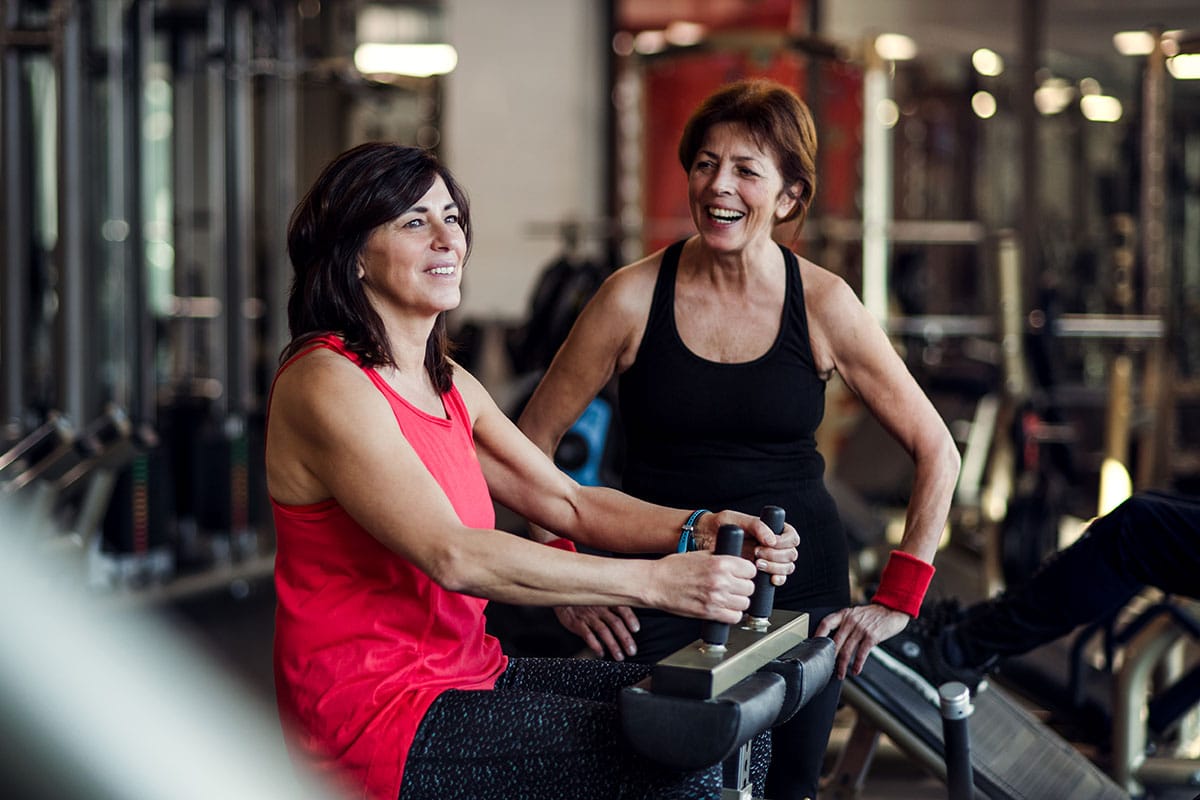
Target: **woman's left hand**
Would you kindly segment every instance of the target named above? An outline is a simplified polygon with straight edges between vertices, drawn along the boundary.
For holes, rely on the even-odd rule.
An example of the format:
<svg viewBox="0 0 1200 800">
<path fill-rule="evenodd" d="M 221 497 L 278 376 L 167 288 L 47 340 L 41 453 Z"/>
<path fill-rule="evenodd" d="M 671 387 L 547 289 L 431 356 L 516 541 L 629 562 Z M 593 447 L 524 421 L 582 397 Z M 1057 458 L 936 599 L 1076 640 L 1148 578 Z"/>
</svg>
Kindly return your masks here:
<svg viewBox="0 0 1200 800">
<path fill-rule="evenodd" d="M 904 630 L 911 618 L 908 614 L 874 603 L 850 607 L 827 615 L 818 626 L 812 636 L 832 636 L 837 651 L 836 674 L 838 679 L 844 679 L 848 674 L 855 675 L 860 673 L 872 648 Z"/>
<path fill-rule="evenodd" d="M 713 550 L 720 525 L 733 524 L 742 528 L 744 532 L 743 556 L 754 563 L 759 571 L 771 574 L 771 580 L 774 585 L 781 586 L 795 569 L 794 563 L 798 556 L 797 548 L 801 537 L 792 525 L 786 523 L 780 535 L 775 535 L 764 521 L 748 514 L 727 510 L 703 516 L 695 534 L 698 549 Z"/>
</svg>

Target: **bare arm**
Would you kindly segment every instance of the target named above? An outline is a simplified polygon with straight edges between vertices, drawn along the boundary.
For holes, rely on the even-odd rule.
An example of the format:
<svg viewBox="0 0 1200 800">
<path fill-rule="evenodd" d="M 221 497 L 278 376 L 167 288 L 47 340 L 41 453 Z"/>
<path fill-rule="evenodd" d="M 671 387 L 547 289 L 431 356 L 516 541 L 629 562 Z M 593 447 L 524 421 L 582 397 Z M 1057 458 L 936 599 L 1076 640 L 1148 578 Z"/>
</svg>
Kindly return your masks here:
<svg viewBox="0 0 1200 800">
<path fill-rule="evenodd" d="M 754 570 L 746 560 L 695 553 L 652 562 L 629 563 L 559 552 L 499 531 L 464 527 L 447 498 L 399 430 L 388 403 L 355 365 L 327 351 L 316 351 L 294 363 L 279 379 L 273 397 L 267 458 L 270 492 L 281 503 L 306 503 L 334 496 L 350 515 L 383 544 L 419 567 L 440 585 L 451 590 L 518 604 L 644 604 L 681 614 L 735 622 L 747 604 Z"/>
<path fill-rule="evenodd" d="M 814 267 L 813 280 L 805 273 L 807 303 L 813 323 L 813 348 L 819 363 L 837 372 L 884 427 L 909 454 L 915 465 L 915 480 L 907 509 L 905 530 L 898 549 L 931 564 L 947 519 L 960 461 L 958 450 L 943 420 L 902 361 L 883 330 L 842 280 Z M 875 604 L 829 614 L 815 633 L 823 636 L 836 629 L 839 677 L 859 673 L 872 646 L 905 628 L 909 615 Z"/>
<path fill-rule="evenodd" d="M 681 527 L 692 509 L 675 509 L 652 504 L 607 487 L 581 486 L 562 471 L 508 420 L 474 378 L 460 370 L 456 382 L 475 415 L 474 430 L 480 461 L 494 498 L 536 524 L 553 531 L 566 532 L 573 541 L 608 550 L 639 553 L 672 553 L 676 549 Z M 798 535 L 789 525 L 777 538 L 763 522 L 752 515 L 727 510 L 703 516 L 697 524 L 695 538 L 699 549 L 712 550 L 720 524 L 737 524 L 746 532 L 750 545 L 746 552 L 763 569 L 783 577 L 792 572 Z"/>
<path fill-rule="evenodd" d="M 583 310 L 519 418 L 518 427 L 545 454 L 552 457 L 563 435 L 608 382 L 632 363 L 649 313 L 650 299 L 657 273 L 657 262 L 648 259 L 620 270 L 608 278 Z"/>
</svg>

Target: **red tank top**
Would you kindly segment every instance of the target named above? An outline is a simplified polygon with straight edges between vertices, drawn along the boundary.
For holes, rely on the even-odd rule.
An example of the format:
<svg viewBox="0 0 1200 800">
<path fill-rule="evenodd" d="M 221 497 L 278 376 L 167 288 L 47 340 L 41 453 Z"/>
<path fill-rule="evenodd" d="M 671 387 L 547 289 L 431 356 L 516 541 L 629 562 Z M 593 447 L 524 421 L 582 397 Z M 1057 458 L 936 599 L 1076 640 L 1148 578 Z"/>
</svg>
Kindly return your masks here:
<svg viewBox="0 0 1200 800">
<path fill-rule="evenodd" d="M 507 662 L 496 639 L 485 633 L 484 600 L 442 589 L 426 574 L 370 536 L 333 498 L 312 505 L 290 506 L 272 502 L 276 533 L 275 584 L 277 595 L 274 649 L 275 682 L 280 716 L 292 750 L 309 763 L 348 780 L 358 796 L 394 800 L 399 794 L 405 760 L 421 719 L 435 698 L 446 689 L 491 689 Z M 403 434 L 445 492 L 465 526 L 494 528 L 494 508 L 477 458 L 467 409 L 456 387 L 442 397 L 448 419 L 436 418 L 410 405 L 387 385 L 373 368 L 364 371 L 388 399 Z M 336 337 L 324 337 L 281 367 L 280 373 L 303 354 L 324 346 L 358 362 Z"/>
</svg>

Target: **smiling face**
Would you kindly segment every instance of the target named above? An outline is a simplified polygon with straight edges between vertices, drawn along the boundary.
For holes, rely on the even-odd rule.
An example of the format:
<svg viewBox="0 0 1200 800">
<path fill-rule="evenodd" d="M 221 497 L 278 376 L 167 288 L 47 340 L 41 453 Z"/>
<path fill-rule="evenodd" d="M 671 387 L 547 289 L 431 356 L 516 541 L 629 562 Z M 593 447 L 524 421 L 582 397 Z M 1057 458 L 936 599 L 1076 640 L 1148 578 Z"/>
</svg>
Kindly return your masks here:
<svg viewBox="0 0 1200 800">
<path fill-rule="evenodd" d="M 774 226 L 785 218 L 796 204 L 793 195 L 786 191 L 774 154 L 760 148 L 743 125 L 736 123 L 718 123 L 710 128 L 689 169 L 688 190 L 690 212 L 697 229 L 706 245 L 717 251 L 732 252 L 743 250 L 749 245 L 770 239 Z"/>
<path fill-rule="evenodd" d="M 407 314 L 432 315 L 458 307 L 461 300 L 460 285 L 467 244 L 457 205 L 440 175 L 421 198 L 405 212 L 374 230 L 363 249 L 359 264 L 359 274 L 370 302 L 382 313 L 388 308 Z"/>
</svg>

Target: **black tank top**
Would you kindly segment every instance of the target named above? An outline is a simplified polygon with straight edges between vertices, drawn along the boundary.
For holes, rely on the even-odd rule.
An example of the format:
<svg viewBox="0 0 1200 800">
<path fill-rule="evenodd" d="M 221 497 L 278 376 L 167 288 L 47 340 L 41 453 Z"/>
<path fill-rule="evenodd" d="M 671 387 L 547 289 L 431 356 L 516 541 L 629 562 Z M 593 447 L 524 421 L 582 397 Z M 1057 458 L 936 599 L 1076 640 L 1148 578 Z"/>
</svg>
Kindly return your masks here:
<svg viewBox="0 0 1200 800">
<path fill-rule="evenodd" d="M 687 349 L 675 325 L 674 294 L 682 240 L 664 251 L 646 328 L 634 363 L 619 378 L 619 405 L 626 442 L 623 490 L 651 502 L 683 508 L 733 509 L 757 515 L 765 504 L 780 505 L 802 538 L 795 573 L 776 592 L 776 606 L 797 609 L 849 604 L 848 558 L 845 537 L 835 506 L 823 483 L 824 459 L 816 448 L 815 433 L 823 417 L 826 382 L 817 374 L 811 349 L 798 260 L 793 252 L 781 246 L 786 266 L 786 294 L 777 338 L 766 353 L 753 361 L 731 364 L 708 361 Z M 639 641 L 639 657 L 653 659 L 670 653 L 647 654 Z M 684 638 L 679 647 L 695 638 Z"/>
</svg>

